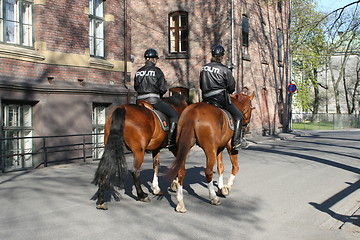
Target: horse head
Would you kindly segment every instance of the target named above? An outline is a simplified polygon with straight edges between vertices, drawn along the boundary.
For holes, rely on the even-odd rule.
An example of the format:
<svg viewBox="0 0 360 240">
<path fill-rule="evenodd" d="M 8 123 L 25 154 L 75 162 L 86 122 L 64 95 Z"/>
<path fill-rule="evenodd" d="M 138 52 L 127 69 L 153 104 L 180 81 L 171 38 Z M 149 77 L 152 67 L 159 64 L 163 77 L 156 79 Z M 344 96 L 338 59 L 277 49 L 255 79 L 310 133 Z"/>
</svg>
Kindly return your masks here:
<svg viewBox="0 0 360 240">
<path fill-rule="evenodd" d="M 254 108 L 253 106 L 252 108 L 251 102 L 255 96 L 254 91 L 251 95 L 247 95 L 243 93 L 236 93 L 231 95 L 231 99 L 232 101 L 236 106 L 243 114 L 243 124 L 245 125 L 249 123 L 250 122 L 251 114 L 251 113 Z"/>
<path fill-rule="evenodd" d="M 184 96 L 179 94 L 168 97 L 162 99 L 171 105 L 177 112 L 180 115 L 183 111 L 190 103 L 190 101 Z"/>
</svg>

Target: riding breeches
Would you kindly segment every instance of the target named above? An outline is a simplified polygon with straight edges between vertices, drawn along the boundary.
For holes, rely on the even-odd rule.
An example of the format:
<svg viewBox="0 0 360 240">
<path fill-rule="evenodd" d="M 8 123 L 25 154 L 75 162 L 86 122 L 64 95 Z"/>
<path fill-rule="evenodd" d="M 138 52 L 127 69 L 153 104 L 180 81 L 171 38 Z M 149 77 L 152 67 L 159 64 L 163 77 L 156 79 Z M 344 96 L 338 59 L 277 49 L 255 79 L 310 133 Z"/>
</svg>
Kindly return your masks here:
<svg viewBox="0 0 360 240">
<path fill-rule="evenodd" d="M 232 103 L 230 105 L 223 94 L 218 94 L 204 99 L 205 102 L 215 102 L 219 105 L 224 109 L 228 111 L 231 114 L 235 121 L 240 120 L 242 120 L 243 116 L 242 112 Z"/>
<path fill-rule="evenodd" d="M 152 104 L 155 109 L 160 111 L 162 112 L 169 117 L 169 121 L 172 122 L 177 123 L 178 121 L 178 114 L 173 107 L 161 100 L 156 103 Z"/>
</svg>

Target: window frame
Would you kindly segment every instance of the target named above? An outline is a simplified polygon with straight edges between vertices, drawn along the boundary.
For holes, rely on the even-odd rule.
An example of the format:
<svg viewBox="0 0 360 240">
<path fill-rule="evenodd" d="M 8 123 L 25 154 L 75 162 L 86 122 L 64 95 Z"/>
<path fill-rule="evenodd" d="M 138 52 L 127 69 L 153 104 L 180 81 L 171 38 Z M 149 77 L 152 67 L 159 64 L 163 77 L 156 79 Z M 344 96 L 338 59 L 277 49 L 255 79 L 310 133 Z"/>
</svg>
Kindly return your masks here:
<svg viewBox="0 0 360 240">
<path fill-rule="evenodd" d="M 92 156 L 94 160 L 96 159 L 100 159 L 102 156 L 104 149 L 105 144 L 104 143 L 104 132 L 107 113 L 108 112 L 107 110 L 108 104 L 98 104 L 94 103 L 92 107 L 92 132 L 93 134 L 92 139 L 93 149 Z M 104 111 L 102 119 L 99 119 L 99 116 L 100 110 Z"/>
<path fill-rule="evenodd" d="M 89 42 L 90 56 L 104 59 L 106 56 L 106 52 L 105 25 L 105 0 L 88 0 L 89 8 Z M 99 2 L 97 1 L 101 1 L 102 6 L 102 10 L 101 15 L 98 15 L 97 10 L 97 6 L 95 3 Z M 100 51 L 96 51 L 99 49 L 95 46 L 97 45 L 97 40 L 102 40 L 102 46 Z M 103 29 L 98 32 L 96 27 L 96 23 L 101 23 L 102 28 Z M 101 37 L 98 37 L 98 33 L 100 33 L 101 31 Z M 102 52 L 102 54 L 100 53 L 98 52 Z"/>
<path fill-rule="evenodd" d="M 5 155 L 1 158 L 1 162 L 3 170 L 10 171 L 28 169 L 33 167 L 33 160 L 34 142 L 32 137 L 34 133 L 33 114 L 33 107 L 31 104 L 5 103 L 2 107 L 3 114 L 2 125 L 2 136 L 4 137 L 1 148 L 2 150 L 1 155 Z M 15 124 L 11 124 L 10 120 L 11 118 L 11 112 L 13 112 L 13 116 L 16 116 L 17 120 L 16 119 Z M 13 109 L 17 108 L 16 113 L 15 113 L 9 109 Z M 25 125 L 25 119 L 31 124 Z M 10 146 L 14 146 L 15 144 L 15 148 Z M 7 159 L 5 156 L 9 156 Z"/>
<path fill-rule="evenodd" d="M 168 14 L 168 52 L 169 52 L 168 56 L 169 58 L 173 57 L 177 58 L 188 57 L 189 49 L 189 21 L 188 16 L 189 16 L 188 12 L 184 11 L 176 11 Z M 183 15 L 185 22 L 183 26 L 180 26 L 180 22 Z M 183 47 L 181 43 L 182 43 L 186 44 L 184 46 L 185 50 L 182 50 L 182 46 Z M 183 39 L 181 39 L 181 37 L 184 33 L 185 35 Z M 172 25 L 173 21 L 174 22 L 174 26 Z M 172 19 L 175 18 L 175 21 Z"/>
<path fill-rule="evenodd" d="M 7 19 L 8 13 L 11 11 L 7 11 L 7 2 L 10 0 L 0 0 L 0 43 L 19 46 L 29 48 L 33 48 L 34 44 L 34 23 L 33 19 L 34 19 L 33 9 L 34 1 L 32 0 L 14 0 L 14 4 L 9 2 L 9 3 L 13 8 L 14 19 Z M 9 24 L 8 23 L 14 24 L 13 31 L 14 29 L 14 40 L 12 41 L 7 39 L 8 28 Z M 23 31 L 26 26 L 29 31 Z M 24 19 L 28 19 L 28 22 L 25 22 Z M 28 36 L 26 39 L 25 37 L 26 32 Z M 28 12 L 23 10 L 28 9 Z M 26 5 L 26 8 L 23 7 Z M 26 14 L 26 18 L 24 17 Z M 25 14 L 22 13 L 25 12 Z M 27 39 L 27 41 L 24 40 Z"/>
<path fill-rule="evenodd" d="M 249 45 L 250 47 L 250 20 L 248 16 L 249 15 L 244 14 L 242 15 L 241 30 L 241 42 L 242 54 L 242 58 L 245 60 L 250 60 Z"/>
</svg>

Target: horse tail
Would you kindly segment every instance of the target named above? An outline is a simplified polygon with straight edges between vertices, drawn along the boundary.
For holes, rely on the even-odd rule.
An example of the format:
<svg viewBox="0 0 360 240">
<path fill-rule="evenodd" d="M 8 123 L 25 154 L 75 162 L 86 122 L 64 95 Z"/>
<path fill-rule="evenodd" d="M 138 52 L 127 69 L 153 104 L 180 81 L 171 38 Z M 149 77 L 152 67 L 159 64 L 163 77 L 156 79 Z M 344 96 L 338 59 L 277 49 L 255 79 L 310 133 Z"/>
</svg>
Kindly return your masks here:
<svg viewBox="0 0 360 240">
<path fill-rule="evenodd" d="M 173 180 L 177 175 L 180 168 L 185 165 L 186 160 L 191 148 L 195 143 L 195 122 L 187 120 L 185 123 L 186 125 L 182 124 L 179 122 L 177 134 L 177 147 L 176 158 L 172 164 L 172 165 L 168 171 L 166 172 L 165 177 L 169 180 Z"/>
<path fill-rule="evenodd" d="M 126 160 L 124 152 L 124 126 L 126 110 L 125 108 L 118 108 L 111 114 L 112 121 L 110 127 L 110 133 L 107 140 L 102 157 L 100 160 L 99 164 L 94 176 L 92 183 L 96 185 L 104 185 L 108 188 L 115 186 L 124 187 L 127 175 L 127 167 Z"/>
</svg>

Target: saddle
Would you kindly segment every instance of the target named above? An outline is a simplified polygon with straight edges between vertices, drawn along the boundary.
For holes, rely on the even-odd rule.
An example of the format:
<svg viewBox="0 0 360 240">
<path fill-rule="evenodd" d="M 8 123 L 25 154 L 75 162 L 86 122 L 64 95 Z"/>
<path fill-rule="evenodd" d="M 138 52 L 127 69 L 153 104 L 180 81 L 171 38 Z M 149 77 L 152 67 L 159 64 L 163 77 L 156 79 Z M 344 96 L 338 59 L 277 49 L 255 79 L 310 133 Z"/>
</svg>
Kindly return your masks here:
<svg viewBox="0 0 360 240">
<path fill-rule="evenodd" d="M 148 109 L 153 112 L 159 121 L 161 126 L 164 131 L 169 131 L 169 124 L 167 116 L 163 113 L 155 109 L 154 108 L 150 103 L 144 100 L 137 100 L 137 105 L 138 105 L 142 106 Z"/>
<path fill-rule="evenodd" d="M 214 101 L 206 101 L 206 103 L 213 105 L 218 108 L 225 114 L 228 124 L 229 128 L 233 131 L 234 131 L 234 121 L 232 115 L 227 110 L 223 109 L 221 105 Z"/>
</svg>

